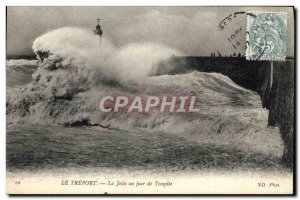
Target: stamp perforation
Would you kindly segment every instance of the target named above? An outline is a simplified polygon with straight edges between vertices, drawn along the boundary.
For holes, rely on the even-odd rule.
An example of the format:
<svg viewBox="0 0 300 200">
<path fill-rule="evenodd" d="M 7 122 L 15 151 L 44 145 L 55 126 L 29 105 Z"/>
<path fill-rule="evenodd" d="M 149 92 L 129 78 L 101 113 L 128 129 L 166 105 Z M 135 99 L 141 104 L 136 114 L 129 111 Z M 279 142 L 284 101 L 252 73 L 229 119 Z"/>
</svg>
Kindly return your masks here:
<svg viewBox="0 0 300 200">
<path fill-rule="evenodd" d="M 281 15 L 280 18 L 283 21 L 285 29 L 285 41 L 282 43 L 285 44 L 281 47 L 284 48 L 282 51 L 285 54 L 279 57 L 275 55 L 264 55 L 264 50 L 265 52 L 266 48 L 265 46 L 261 54 L 259 55 L 254 54 L 254 57 L 252 50 L 250 46 L 251 46 L 250 36 L 251 32 L 250 28 L 253 22 L 251 20 L 252 16 L 247 16 L 247 25 L 246 29 L 247 31 L 246 38 L 246 42 L 247 46 L 245 55 L 247 60 L 258 61 L 285 61 L 286 57 L 286 45 L 287 33 L 288 13 L 286 12 L 282 12 L 264 11 L 249 11 L 249 12 L 257 15 L 258 14 L 262 14 L 266 13 L 277 14 Z M 281 16 L 283 15 L 284 17 Z M 267 45 L 267 40 L 266 43 Z"/>
</svg>

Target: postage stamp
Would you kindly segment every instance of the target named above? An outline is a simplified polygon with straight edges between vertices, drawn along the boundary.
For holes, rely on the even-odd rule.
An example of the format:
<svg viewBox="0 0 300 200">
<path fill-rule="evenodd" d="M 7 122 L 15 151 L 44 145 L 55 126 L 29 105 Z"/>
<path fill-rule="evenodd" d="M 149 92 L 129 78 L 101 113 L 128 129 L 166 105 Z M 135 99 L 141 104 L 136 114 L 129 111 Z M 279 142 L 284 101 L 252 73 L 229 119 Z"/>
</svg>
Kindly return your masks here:
<svg viewBox="0 0 300 200">
<path fill-rule="evenodd" d="M 280 61 L 284 61 L 286 57 L 286 52 L 287 30 L 287 13 L 281 12 L 251 12 L 255 15 L 247 15 L 247 34 L 246 60 L 259 60 Z"/>
</svg>

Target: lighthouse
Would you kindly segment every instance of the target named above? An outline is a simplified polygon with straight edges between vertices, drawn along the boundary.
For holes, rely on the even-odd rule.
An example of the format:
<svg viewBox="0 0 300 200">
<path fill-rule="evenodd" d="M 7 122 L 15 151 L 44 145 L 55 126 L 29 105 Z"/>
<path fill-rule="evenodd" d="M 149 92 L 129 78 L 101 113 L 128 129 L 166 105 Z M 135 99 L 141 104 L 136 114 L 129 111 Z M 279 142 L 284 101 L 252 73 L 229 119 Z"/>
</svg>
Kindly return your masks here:
<svg viewBox="0 0 300 200">
<path fill-rule="evenodd" d="M 101 28 L 100 23 L 99 25 L 100 19 L 97 19 L 98 24 L 96 25 L 96 29 L 94 30 L 94 34 L 97 35 L 99 35 L 101 37 L 103 33 L 103 30 Z"/>
</svg>

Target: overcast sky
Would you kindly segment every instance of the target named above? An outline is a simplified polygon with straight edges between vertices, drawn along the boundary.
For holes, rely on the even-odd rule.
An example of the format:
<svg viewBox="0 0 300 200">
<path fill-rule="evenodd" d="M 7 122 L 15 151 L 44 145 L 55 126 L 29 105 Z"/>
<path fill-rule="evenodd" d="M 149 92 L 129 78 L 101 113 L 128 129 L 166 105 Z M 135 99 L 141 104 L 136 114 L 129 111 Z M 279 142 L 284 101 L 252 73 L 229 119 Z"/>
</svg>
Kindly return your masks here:
<svg viewBox="0 0 300 200">
<path fill-rule="evenodd" d="M 109 38 L 115 45 L 120 47 L 128 43 L 141 42 L 151 42 L 163 44 L 177 49 L 188 55 L 201 56 L 205 56 L 218 51 L 224 54 L 243 53 L 245 45 L 246 15 L 240 15 L 232 20 L 221 32 L 218 28 L 219 23 L 227 16 L 237 11 L 256 11 L 260 10 L 271 11 L 283 11 L 288 13 L 288 33 L 287 56 L 293 56 L 294 52 L 294 25 L 292 8 L 264 7 L 265 8 L 245 7 L 7 7 L 7 55 L 23 55 L 32 53 L 31 47 L 35 38 L 49 31 L 62 27 L 81 27 L 93 31 L 95 27 L 97 18 L 101 18 L 100 23 L 104 31 L 103 37 Z M 233 48 L 227 38 L 236 31 L 242 26 L 242 32 L 235 37 L 242 44 L 237 50 Z"/>
</svg>

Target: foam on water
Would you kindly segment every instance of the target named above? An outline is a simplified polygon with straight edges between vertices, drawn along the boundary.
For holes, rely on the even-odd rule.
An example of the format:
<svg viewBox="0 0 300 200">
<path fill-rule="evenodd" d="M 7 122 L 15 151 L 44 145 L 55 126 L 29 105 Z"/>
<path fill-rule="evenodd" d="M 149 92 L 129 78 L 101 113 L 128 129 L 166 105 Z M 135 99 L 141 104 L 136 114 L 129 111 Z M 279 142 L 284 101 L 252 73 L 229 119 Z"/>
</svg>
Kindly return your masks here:
<svg viewBox="0 0 300 200">
<path fill-rule="evenodd" d="M 262 108 L 259 95 L 236 84 L 229 77 L 215 73 L 193 72 L 188 74 L 168 75 L 159 74 L 160 71 L 168 72 L 172 67 L 161 70 L 159 63 L 175 55 L 183 55 L 178 50 L 158 44 L 148 43 L 129 44 L 122 47 L 115 47 L 111 42 L 104 38 L 100 38 L 83 29 L 67 27 L 52 31 L 41 36 L 34 41 L 33 48 L 39 60 L 39 66 L 33 75 L 31 82 L 20 88 L 12 88 L 7 91 L 7 124 L 79 125 L 99 125 L 113 129 L 128 130 L 146 129 L 181 135 L 198 140 L 215 141 L 217 137 L 221 137 L 220 142 L 224 141 L 241 147 L 241 141 L 254 149 L 256 145 L 250 138 L 265 134 L 265 138 L 260 136 L 260 142 L 267 144 L 273 144 L 281 153 L 282 143 L 279 132 L 267 127 L 268 115 L 268 110 Z M 178 96 L 183 95 L 196 96 L 200 104 L 200 112 L 192 115 L 154 112 L 150 113 L 101 113 L 98 108 L 101 97 L 109 93 L 125 93 L 132 97 L 136 95 L 173 95 Z M 270 148 L 261 150 L 268 152 Z"/>
</svg>

